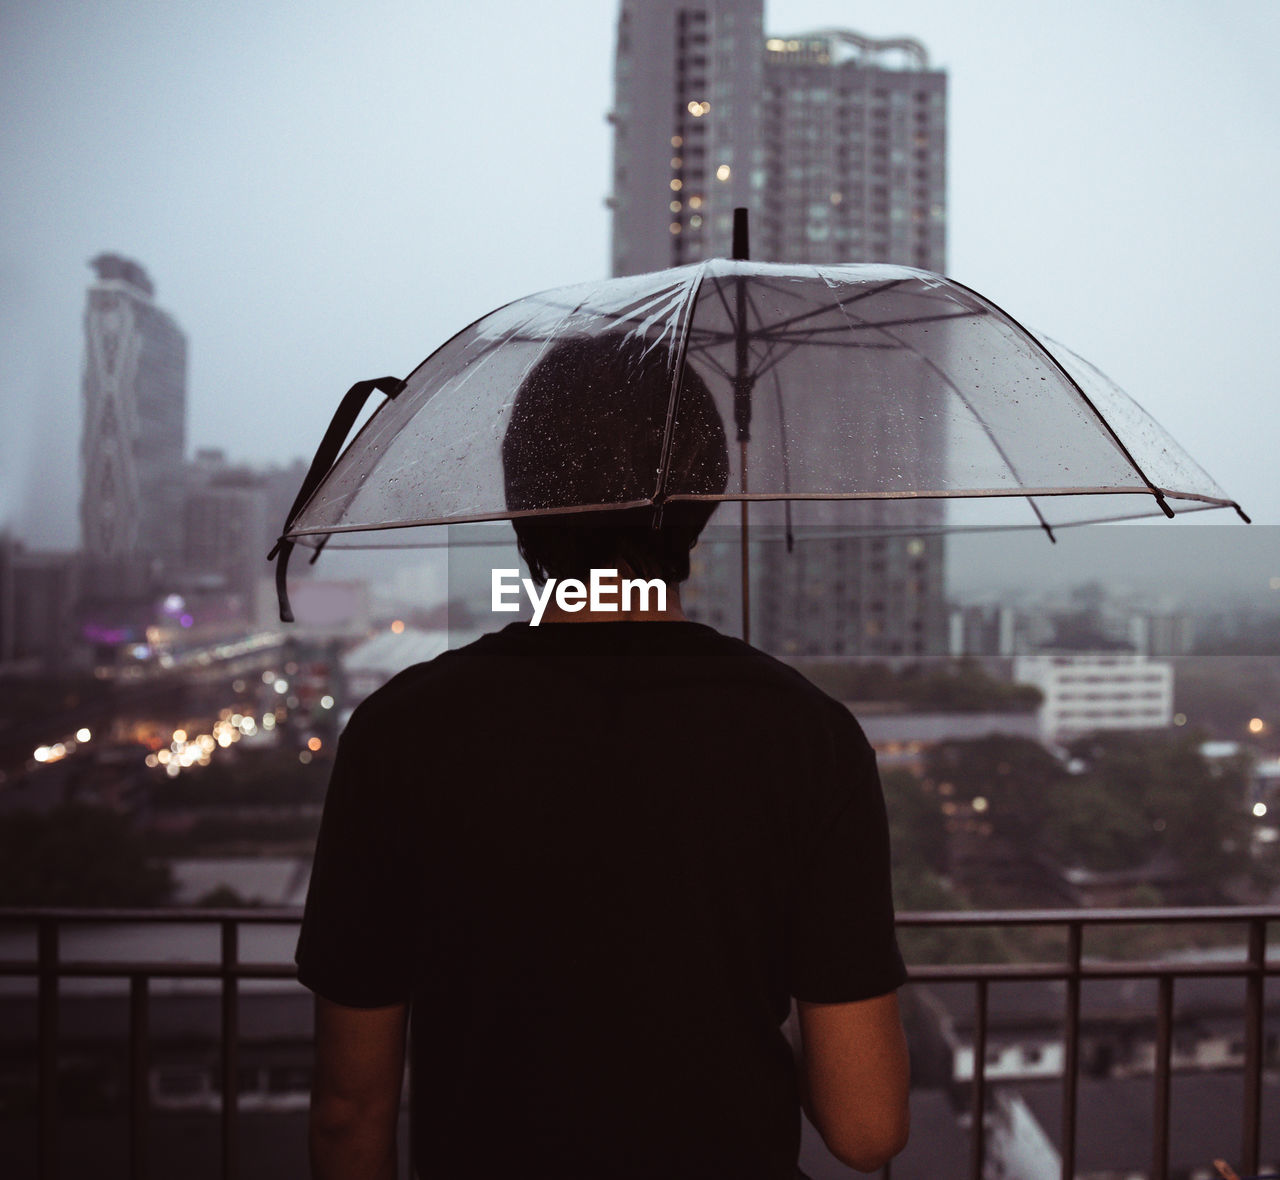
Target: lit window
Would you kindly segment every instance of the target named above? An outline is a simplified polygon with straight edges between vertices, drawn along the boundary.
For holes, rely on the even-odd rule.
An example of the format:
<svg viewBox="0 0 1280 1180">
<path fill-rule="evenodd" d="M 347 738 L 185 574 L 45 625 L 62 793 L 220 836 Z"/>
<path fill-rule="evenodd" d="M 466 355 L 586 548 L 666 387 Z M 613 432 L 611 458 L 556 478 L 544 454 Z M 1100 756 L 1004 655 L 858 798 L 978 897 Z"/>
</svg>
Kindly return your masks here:
<svg viewBox="0 0 1280 1180">
<path fill-rule="evenodd" d="M 681 210 L 682 206 L 681 202 L 678 200 L 672 200 L 669 205 L 669 208 L 672 213 L 677 213 Z"/>
<path fill-rule="evenodd" d="M 670 161 L 670 165 L 674 170 L 683 166 L 683 159 L 679 156 L 673 156 Z"/>
<path fill-rule="evenodd" d="M 674 221 L 670 223 L 669 228 L 671 234 L 676 235 L 680 234 L 682 228 L 679 222 Z"/>
<path fill-rule="evenodd" d="M 673 178 L 670 182 L 669 188 L 674 192 L 679 192 L 683 186 L 682 180 L 678 178 Z"/>
<path fill-rule="evenodd" d="M 680 135 L 676 135 L 671 138 L 670 143 L 673 148 L 680 148 L 683 144 L 683 139 Z"/>
<path fill-rule="evenodd" d="M 731 174 L 731 167 L 727 164 L 722 164 L 718 166 L 716 173 L 717 179 L 724 181 L 728 180 Z"/>
<path fill-rule="evenodd" d="M 703 200 L 700 196 L 694 195 L 689 200 L 689 204 L 692 209 L 700 209 L 703 204 Z"/>
<path fill-rule="evenodd" d="M 702 225 L 703 221 L 702 217 L 696 214 L 691 217 L 690 222 L 691 227 L 696 229 Z"/>
</svg>

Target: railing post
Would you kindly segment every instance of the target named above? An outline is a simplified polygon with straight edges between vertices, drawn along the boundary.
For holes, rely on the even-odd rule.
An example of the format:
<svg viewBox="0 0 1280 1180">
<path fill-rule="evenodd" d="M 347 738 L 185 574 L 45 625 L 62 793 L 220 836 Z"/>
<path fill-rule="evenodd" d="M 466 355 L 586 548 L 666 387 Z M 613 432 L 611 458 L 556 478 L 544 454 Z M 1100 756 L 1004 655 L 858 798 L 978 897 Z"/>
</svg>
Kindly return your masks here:
<svg viewBox="0 0 1280 1180">
<path fill-rule="evenodd" d="M 148 1119 L 149 1113 L 148 1058 L 149 1022 L 148 1001 L 148 976 L 141 974 L 130 976 L 130 1013 L 129 1026 L 130 1176 L 135 1180 L 144 1180 L 148 1174 Z"/>
<path fill-rule="evenodd" d="M 223 919 L 221 923 L 221 1057 L 222 1089 L 221 1125 L 222 1145 L 222 1180 L 234 1180 L 238 1169 L 238 1011 L 238 982 L 236 972 L 238 956 L 238 925 L 235 919 Z"/>
<path fill-rule="evenodd" d="M 1249 921 L 1248 972 L 1246 977 L 1244 1091 L 1241 1161 L 1243 1173 L 1252 1175 L 1258 1172 L 1260 1152 L 1263 1009 L 1265 979 L 1264 972 L 1266 953 L 1266 919 L 1254 918 Z"/>
<path fill-rule="evenodd" d="M 985 1154 L 985 1128 L 986 1085 L 985 1078 L 986 1050 L 988 1033 L 988 980 L 979 978 L 975 983 L 976 1003 L 973 1073 L 971 1106 L 970 1180 L 982 1180 Z"/>
<path fill-rule="evenodd" d="M 1173 1014 L 1173 977 L 1163 974 L 1158 981 L 1157 1026 L 1155 1054 L 1152 1176 L 1153 1180 L 1168 1180 L 1168 1164 L 1170 1125 L 1171 1057 Z"/>
<path fill-rule="evenodd" d="M 1062 1180 L 1074 1180 L 1075 1172 L 1080 1019 L 1081 981 L 1083 926 L 1080 921 L 1070 921 L 1068 925 L 1068 977 L 1066 981 L 1066 1010 L 1065 1014 L 1062 1136 Z"/>
<path fill-rule="evenodd" d="M 41 1180 L 54 1180 L 58 1172 L 58 1110 L 57 1087 L 58 1047 L 58 989 L 59 931 L 57 918 L 41 917 L 38 924 L 38 1174 Z"/>
</svg>

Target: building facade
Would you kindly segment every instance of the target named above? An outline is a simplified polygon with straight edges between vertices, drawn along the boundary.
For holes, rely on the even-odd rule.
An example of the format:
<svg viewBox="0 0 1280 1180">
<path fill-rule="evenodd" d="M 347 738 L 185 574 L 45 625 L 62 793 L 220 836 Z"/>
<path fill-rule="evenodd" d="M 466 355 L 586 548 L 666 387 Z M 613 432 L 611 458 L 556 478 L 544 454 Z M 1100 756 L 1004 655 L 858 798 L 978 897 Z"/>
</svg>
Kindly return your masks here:
<svg viewBox="0 0 1280 1180">
<path fill-rule="evenodd" d="M 278 521 L 269 519 L 270 505 L 266 477 L 250 468 L 229 464 L 222 450 L 200 449 L 186 471 L 185 498 L 182 517 L 184 573 L 194 584 L 203 579 L 207 587 L 222 590 L 238 599 L 245 619 L 253 615 L 258 583 L 269 571 L 264 556 L 270 547 Z"/>
<path fill-rule="evenodd" d="M 1015 682 L 1037 686 L 1044 696 L 1038 715 L 1041 740 L 1051 743 L 1064 742 L 1097 730 L 1132 730 L 1169 728 L 1173 721 L 1174 674 L 1172 665 L 1129 651 L 1087 652 L 1053 651 L 1017 657 L 1014 666 Z"/>
<path fill-rule="evenodd" d="M 79 586 L 79 569 L 74 553 L 29 552 L 8 533 L 0 532 L 0 670 L 47 671 L 65 668 L 75 657 L 74 630 L 74 612 Z"/>
<path fill-rule="evenodd" d="M 173 318 L 154 304 L 154 286 L 142 266 L 115 254 L 101 254 L 91 262 L 97 278 L 89 287 L 85 315 L 85 348 L 82 381 L 83 406 L 81 523 L 82 551 L 92 565 L 172 563 L 179 560 L 182 548 L 183 461 L 185 443 L 187 342 Z"/>
<path fill-rule="evenodd" d="M 762 0 L 622 0 L 619 14 L 614 107 L 609 116 L 614 132 L 612 265 L 615 276 L 659 269 L 731 253 L 732 210 L 749 208 L 752 259 L 793 263 L 887 262 L 942 272 L 946 248 L 946 74 L 930 67 L 924 46 L 909 38 L 878 40 L 840 29 L 765 38 Z M 911 517 L 876 502 L 840 518 L 863 533 L 830 540 L 825 532 L 797 533 L 795 546 L 759 545 L 750 560 L 751 641 L 785 655 L 838 654 L 906 658 L 947 652 L 942 506 L 921 501 Z M 690 584 L 687 608 L 695 618 L 731 629 L 739 600 L 740 559 L 730 533 L 738 513 L 726 506 L 717 511 Z M 916 453 L 937 453 L 945 438 L 921 438 Z M 934 431 L 934 416 L 902 414 Z"/>
<path fill-rule="evenodd" d="M 878 41 L 839 29 L 796 38 L 769 37 L 765 47 L 760 127 L 765 182 L 759 194 L 757 228 L 753 234 L 753 256 L 772 261 L 813 262 L 881 261 L 941 272 L 945 269 L 946 233 L 945 208 L 946 74 L 930 68 L 924 46 L 911 39 Z"/>
<path fill-rule="evenodd" d="M 640 273 L 730 253 L 733 207 L 752 205 L 763 184 L 757 131 L 763 70 L 763 5 L 761 0 L 622 0 L 617 27 L 614 106 L 608 116 L 614 131 L 613 186 L 608 202 L 612 211 L 612 270 L 615 275 Z"/>
</svg>

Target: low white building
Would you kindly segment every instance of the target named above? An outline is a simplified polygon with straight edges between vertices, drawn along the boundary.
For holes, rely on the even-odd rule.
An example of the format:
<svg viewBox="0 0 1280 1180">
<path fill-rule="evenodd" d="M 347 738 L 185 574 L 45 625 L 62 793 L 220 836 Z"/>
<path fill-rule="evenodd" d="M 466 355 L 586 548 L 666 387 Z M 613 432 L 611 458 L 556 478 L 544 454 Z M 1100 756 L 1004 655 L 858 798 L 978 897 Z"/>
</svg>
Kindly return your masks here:
<svg viewBox="0 0 1280 1180">
<path fill-rule="evenodd" d="M 1039 687 L 1044 698 L 1037 715 L 1041 740 L 1056 743 L 1098 730 L 1167 728 L 1172 724 L 1174 675 L 1171 664 L 1128 651 L 1089 652 L 1056 652 L 1019 656 L 1014 663 L 1014 680 Z"/>
</svg>

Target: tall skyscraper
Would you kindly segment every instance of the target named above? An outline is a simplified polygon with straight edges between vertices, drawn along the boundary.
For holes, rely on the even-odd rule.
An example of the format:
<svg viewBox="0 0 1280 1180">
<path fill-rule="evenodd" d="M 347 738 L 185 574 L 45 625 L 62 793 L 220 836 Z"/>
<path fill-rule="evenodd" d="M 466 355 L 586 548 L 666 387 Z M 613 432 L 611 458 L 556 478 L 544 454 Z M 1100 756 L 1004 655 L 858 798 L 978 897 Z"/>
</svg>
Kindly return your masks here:
<svg viewBox="0 0 1280 1180">
<path fill-rule="evenodd" d="M 178 562 L 182 551 L 183 462 L 186 414 L 186 338 L 171 316 L 155 305 L 153 284 L 140 264 L 106 252 L 91 261 L 97 277 L 88 290 L 85 317 L 85 349 L 82 382 L 83 405 L 81 522 L 83 555 L 94 565 L 144 567 Z"/>
<path fill-rule="evenodd" d="M 799 38 L 769 38 L 765 44 L 760 126 L 765 182 L 760 192 L 758 227 L 753 233 L 753 256 L 775 261 L 806 262 L 879 261 L 941 271 L 945 268 L 945 176 L 946 74 L 929 68 L 925 47 L 908 38 L 878 41 L 847 31 L 826 31 Z"/>
<path fill-rule="evenodd" d="M 930 68 L 925 48 L 912 38 L 874 39 L 841 29 L 765 39 L 761 0 L 622 0 L 618 26 L 614 126 L 613 272 L 626 275 L 729 254 L 733 207 L 751 210 L 751 255 L 754 260 L 785 262 L 888 262 L 936 271 L 945 270 L 946 74 Z M 944 547 L 935 527 L 942 521 L 942 507 L 921 502 L 909 510 L 894 505 L 893 530 L 884 503 L 868 503 L 858 522 L 881 532 L 832 542 L 801 539 L 792 553 L 761 549 L 752 569 L 753 642 L 782 654 L 852 654 L 901 657 L 945 652 Z M 695 578 L 695 612 L 717 625 L 730 622 L 721 604 L 732 598 L 737 565 L 707 545 Z M 946 445 L 934 427 L 935 434 L 917 440 L 921 449 Z M 731 519 L 722 508 L 712 523 Z"/>
<path fill-rule="evenodd" d="M 609 117 L 614 129 L 612 264 L 614 275 L 637 273 L 730 253 L 733 207 L 753 204 L 753 169 L 759 159 L 758 126 L 762 70 L 762 0 L 622 0 L 618 21 L 614 105 Z"/>
<path fill-rule="evenodd" d="M 612 260 L 618 276 L 729 254 L 733 207 L 751 209 L 753 259 L 790 262 L 890 262 L 941 271 L 945 268 L 946 74 L 929 68 L 926 48 L 913 38 L 873 39 L 846 30 L 826 30 L 797 37 L 764 37 L 762 0 L 622 0 L 618 24 L 614 106 L 609 117 L 614 129 Z"/>
</svg>

